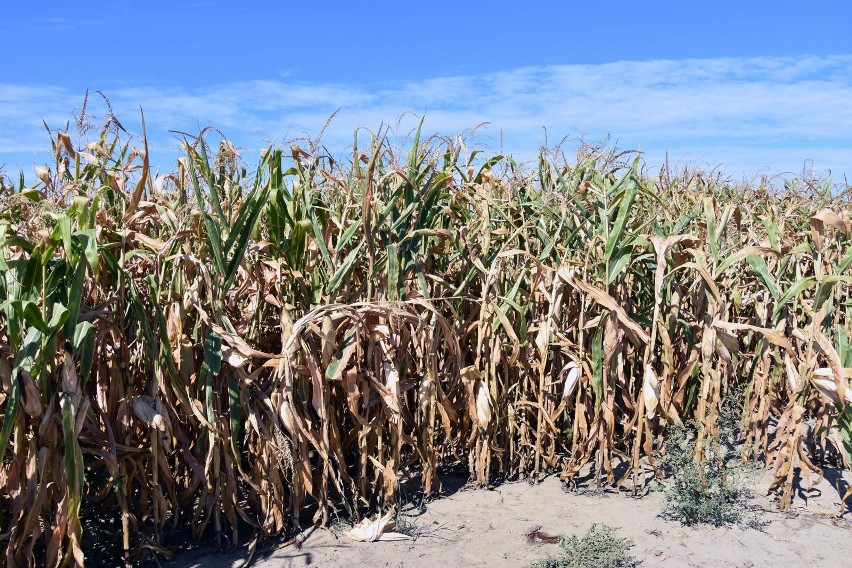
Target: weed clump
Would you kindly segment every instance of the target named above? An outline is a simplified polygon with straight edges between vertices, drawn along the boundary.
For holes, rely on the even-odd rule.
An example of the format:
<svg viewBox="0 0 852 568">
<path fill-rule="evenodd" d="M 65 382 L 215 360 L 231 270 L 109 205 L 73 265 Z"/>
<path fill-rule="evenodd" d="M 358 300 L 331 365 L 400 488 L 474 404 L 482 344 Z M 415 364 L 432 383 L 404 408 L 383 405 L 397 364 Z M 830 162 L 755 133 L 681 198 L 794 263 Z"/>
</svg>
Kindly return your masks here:
<svg viewBox="0 0 852 568">
<path fill-rule="evenodd" d="M 585 535 L 581 537 L 574 535 L 561 538 L 559 543 L 564 552 L 562 556 L 545 558 L 534 563 L 532 568 L 626 568 L 636 566 L 636 559 L 630 554 L 630 550 L 634 545 L 634 541 L 629 538 L 623 538 L 616 536 L 614 527 L 603 524 L 593 524 Z"/>
<path fill-rule="evenodd" d="M 667 505 L 663 512 L 664 516 L 687 525 L 707 524 L 717 527 L 741 523 L 752 528 L 760 528 L 762 524 L 755 514 L 750 513 L 747 503 L 752 494 L 735 475 L 730 463 L 738 458 L 737 447 L 740 432 L 736 401 L 742 400 L 738 393 L 732 393 L 722 406 L 716 431 L 710 435 L 698 436 L 701 425 L 671 425 L 667 430 L 667 439 L 664 447 L 665 453 L 660 462 L 661 468 L 672 476 L 672 482 L 666 489 Z M 696 447 L 702 437 L 701 448 Z"/>
<path fill-rule="evenodd" d="M 715 438 L 705 440 L 705 454 L 698 462 L 695 457 L 696 440 L 690 438 L 688 429 L 683 426 L 669 428 L 669 437 L 665 445 L 666 453 L 661 462 L 662 468 L 672 474 L 672 484 L 666 489 L 667 505 L 663 514 L 667 517 L 687 525 L 704 524 L 719 526 L 734 524 L 740 521 L 741 516 L 738 504 L 742 492 L 731 483 L 725 463 L 724 451 Z"/>
</svg>

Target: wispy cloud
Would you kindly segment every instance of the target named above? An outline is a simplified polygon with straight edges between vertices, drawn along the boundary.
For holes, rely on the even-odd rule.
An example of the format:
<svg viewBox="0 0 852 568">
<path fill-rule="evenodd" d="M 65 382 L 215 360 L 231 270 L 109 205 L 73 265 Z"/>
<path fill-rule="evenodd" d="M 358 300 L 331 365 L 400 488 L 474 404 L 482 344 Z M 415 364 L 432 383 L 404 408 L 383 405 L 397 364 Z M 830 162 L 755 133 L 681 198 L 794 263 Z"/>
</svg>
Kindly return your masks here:
<svg viewBox="0 0 852 568">
<path fill-rule="evenodd" d="M 169 129 L 193 131 L 208 123 L 220 128 L 238 144 L 256 152 L 268 142 L 306 133 L 316 135 L 332 112 L 341 109 L 323 138 L 328 146 L 342 150 L 350 142 L 355 127 L 374 129 L 409 112 L 403 127 L 410 127 L 425 112 L 427 131 L 453 134 L 487 121 L 491 126 L 483 131 L 495 147 L 503 137 L 506 151 L 529 157 L 544 140 L 545 127 L 551 144 L 565 137 L 595 141 L 611 136 L 621 147 L 642 149 L 650 166 L 661 164 L 667 151 L 672 160 L 718 166 L 733 175 L 786 172 L 799 173 L 807 160 L 820 170 L 831 169 L 836 179 L 852 172 L 852 54 L 831 57 L 737 58 L 698 60 L 623 61 L 606 64 L 532 67 L 468 76 L 439 77 L 407 82 L 372 85 L 314 84 L 276 78 L 195 88 L 177 85 L 172 88 L 128 85 L 107 92 L 118 117 L 129 126 L 143 107 L 156 154 L 166 156 L 176 145 Z M 54 85 L 0 85 L 0 163 L 18 167 L 12 160 L 34 155 L 47 144 L 40 119 L 59 127 L 82 102 L 82 94 Z"/>
</svg>

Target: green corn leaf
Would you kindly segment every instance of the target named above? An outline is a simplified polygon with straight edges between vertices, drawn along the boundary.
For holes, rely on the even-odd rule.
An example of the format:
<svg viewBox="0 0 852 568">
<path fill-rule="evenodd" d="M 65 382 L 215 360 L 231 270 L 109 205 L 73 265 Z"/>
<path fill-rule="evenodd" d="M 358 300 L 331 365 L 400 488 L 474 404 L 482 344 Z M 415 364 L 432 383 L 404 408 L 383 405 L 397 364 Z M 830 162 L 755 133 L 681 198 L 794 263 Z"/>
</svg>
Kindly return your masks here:
<svg viewBox="0 0 852 568">
<path fill-rule="evenodd" d="M 77 324 L 71 336 L 73 339 L 74 352 L 78 354 L 80 361 L 79 381 L 81 385 L 85 384 L 90 374 L 93 364 L 95 351 L 96 329 L 92 322 L 85 321 Z"/>
<path fill-rule="evenodd" d="M 44 320 L 40 311 L 36 303 L 31 301 L 17 301 L 13 303 L 19 305 L 26 323 L 45 335 L 50 334 L 50 329 Z"/>
<path fill-rule="evenodd" d="M 172 346 L 168 340 L 161 341 L 162 351 L 162 361 L 164 362 L 170 383 L 176 390 L 180 399 L 188 404 L 189 402 L 189 392 L 186 384 L 185 384 L 175 363 Z M 168 338 L 168 333 L 165 315 L 161 306 L 157 305 L 155 306 L 160 336 L 164 338 Z"/>
<path fill-rule="evenodd" d="M 33 255 L 35 249 L 35 245 L 31 242 L 21 237 L 12 235 L 12 236 L 6 237 L 4 242 L 0 243 L 0 246 L 4 247 L 11 246 L 16 246 L 21 248 L 31 256 Z"/>
<path fill-rule="evenodd" d="M 762 281 L 769 291 L 773 298 L 777 300 L 779 293 L 778 286 L 774 278 L 770 275 L 768 267 L 764 259 L 759 256 L 753 255 L 748 257 L 747 256 L 747 261 L 754 272 Z"/>
<path fill-rule="evenodd" d="M 852 247 L 849 250 L 839 262 L 837 266 L 837 273 L 842 274 L 846 273 L 852 263 Z"/>
<path fill-rule="evenodd" d="M 228 289 L 233 281 L 239 266 L 243 259 L 250 237 L 259 218 L 268 197 L 269 188 L 265 188 L 255 199 L 247 201 L 240 214 L 248 210 L 247 216 L 245 221 L 239 228 L 239 237 L 234 243 L 236 247 L 231 258 L 225 278 L 224 289 Z"/>
<path fill-rule="evenodd" d="M 419 287 L 424 299 L 429 299 L 430 297 L 429 289 L 424 268 L 422 264 L 419 260 L 415 260 L 415 264 L 416 274 L 418 282 Z"/>
<path fill-rule="evenodd" d="M 359 255 L 363 241 L 358 246 L 349 253 L 332 276 L 327 285 L 328 292 L 332 294 L 338 290 L 351 271 Z"/>
<path fill-rule="evenodd" d="M 200 182 L 195 167 L 189 167 L 191 178 L 196 200 L 205 230 L 208 242 L 212 251 L 215 268 L 220 276 L 225 274 L 226 270 L 222 248 L 221 235 L 221 228 L 216 222 L 205 210 L 205 202 Z M 216 193 L 211 186 L 210 193 L 212 195 Z M 206 152 L 203 159 L 206 165 Z M 224 218 L 223 212 L 219 218 Z M 203 151 L 203 140 L 201 146 Z M 218 203 L 218 196 L 215 201 Z M 221 212 L 221 205 L 218 210 Z"/>
<path fill-rule="evenodd" d="M 0 463 L 3 463 L 6 451 L 9 446 L 9 441 L 16 418 L 19 411 L 20 403 L 20 392 L 19 381 L 15 372 L 11 383 L 11 387 L 6 404 L 2 426 L 0 430 Z"/>
<path fill-rule="evenodd" d="M 781 250 L 780 243 L 778 237 L 776 224 L 768 217 L 762 218 L 762 222 L 767 231 L 767 233 L 770 244 L 771 247 L 778 252 L 782 251 Z"/>
<path fill-rule="evenodd" d="M 130 301 L 130 307 L 141 330 L 145 339 L 145 344 L 147 348 L 148 356 L 145 360 L 146 366 L 153 372 L 154 361 L 158 359 L 159 353 L 158 345 L 161 343 L 156 340 L 153 331 L 150 326 L 147 313 L 144 305 L 140 297 L 135 282 L 131 279 L 127 279 L 127 289 Z"/>
<path fill-rule="evenodd" d="M 25 264 L 20 289 L 23 292 L 22 297 L 34 297 L 41 288 L 42 280 L 42 270 L 44 265 L 40 262 L 41 258 L 40 249 L 44 248 L 40 244 L 34 251 L 31 257 Z"/>
<path fill-rule="evenodd" d="M 92 271 L 94 277 L 97 278 L 99 274 L 100 262 L 100 256 L 98 248 L 96 233 L 94 229 L 76 231 L 73 236 L 80 243 L 85 257 Z"/>
<path fill-rule="evenodd" d="M 211 328 L 207 328 L 205 332 L 204 343 L 204 357 L 202 367 L 202 375 L 207 376 L 216 375 L 221 371 L 222 351 L 221 336 Z"/>
<path fill-rule="evenodd" d="M 835 348 L 837 351 L 841 361 L 842 366 L 847 367 L 852 367 L 852 344 L 846 330 L 843 326 L 837 326 L 835 333 Z"/>
<path fill-rule="evenodd" d="M 222 208 L 221 201 L 212 168 L 210 166 L 206 149 L 206 144 L 202 136 L 197 138 L 199 149 L 199 153 L 194 155 L 199 159 L 194 160 L 195 165 L 201 169 L 201 172 L 207 183 L 209 195 L 219 222 L 223 225 L 228 225 L 227 218 Z M 203 201 L 199 201 L 199 206 L 202 207 Z M 195 167 L 191 167 L 194 176 Z"/>
<path fill-rule="evenodd" d="M 40 349 L 44 339 L 43 333 L 33 327 L 28 329 L 25 337 L 20 348 L 16 354 L 13 366 L 13 372 L 19 369 L 23 369 L 35 377 L 40 374 L 40 361 L 44 356 L 44 352 Z"/>
<path fill-rule="evenodd" d="M 65 450 L 64 454 L 67 497 L 68 501 L 69 529 L 79 537 L 82 529 L 80 524 L 79 513 L 83 495 L 84 476 L 85 476 L 83 455 L 75 431 L 75 427 L 77 411 L 77 404 L 73 398 L 77 396 L 72 393 L 63 393 L 60 401 Z"/>
<path fill-rule="evenodd" d="M 337 243 L 335 247 L 335 252 L 340 252 L 346 246 L 353 236 L 362 226 L 361 224 L 356 222 L 352 222 L 343 233 Z"/>
<path fill-rule="evenodd" d="M 777 318 L 786 304 L 805 290 L 809 289 L 816 284 L 816 279 L 813 277 L 808 277 L 794 283 L 784 294 L 777 303 L 773 311 L 773 320 L 777 320 Z"/>
<path fill-rule="evenodd" d="M 221 337 L 211 328 L 205 329 L 204 344 L 204 357 L 201 372 L 203 377 L 205 377 L 205 397 L 206 417 L 210 424 L 216 425 L 216 417 L 214 403 L 213 378 L 220 372 L 221 368 L 222 355 L 221 348 Z M 211 445 L 215 443 L 215 433 L 211 431 L 209 434 L 209 441 Z"/>
<path fill-rule="evenodd" d="M 86 267 L 85 263 L 79 262 L 75 268 L 70 287 L 68 291 L 68 312 L 63 331 L 64 338 L 70 338 L 74 337 L 74 331 L 76 326 L 80 311 L 85 280 Z"/>
<path fill-rule="evenodd" d="M 718 261 L 719 257 L 719 244 L 716 238 L 716 229 L 715 206 L 712 197 L 707 197 L 703 199 L 704 210 L 704 214 L 706 225 L 706 232 L 711 249 L 711 253 L 714 259 Z"/>
<path fill-rule="evenodd" d="M 255 216 L 255 212 L 261 210 L 266 203 L 270 189 L 270 185 L 266 184 L 261 190 L 259 185 L 261 181 L 256 181 L 255 186 L 245 199 L 229 232 L 228 238 L 223 246 L 223 251 L 226 257 L 231 255 L 233 249 L 235 244 L 242 240 L 247 230 L 250 235 L 253 228 L 252 220 Z M 261 167 L 258 167 L 257 180 L 260 180 L 262 173 Z"/>
<path fill-rule="evenodd" d="M 335 267 L 326 243 L 324 233 L 317 218 L 316 212 L 312 209 L 311 211 L 310 220 L 315 240 L 321 253 L 321 255 L 324 261 L 329 268 L 329 270 L 333 270 Z"/>
<path fill-rule="evenodd" d="M 64 306 L 58 303 L 54 303 L 51 319 L 47 325 L 48 329 L 47 335 L 51 337 L 56 334 L 61 327 L 69 320 L 69 310 Z"/>
<path fill-rule="evenodd" d="M 332 358 L 326 370 L 325 376 L 327 380 L 334 380 L 341 376 L 353 353 L 356 346 L 357 338 L 357 328 L 353 326 L 348 328 L 344 336 L 344 340 L 340 345 L 336 354 Z"/>
<path fill-rule="evenodd" d="M 57 218 L 57 229 L 65 250 L 66 258 L 72 258 L 73 249 L 72 246 L 72 242 L 71 219 L 66 215 L 62 215 Z"/>
<path fill-rule="evenodd" d="M 612 260 L 609 270 L 608 284 L 612 284 L 623 271 L 624 271 L 628 264 L 634 261 L 632 258 L 633 247 L 628 245 L 619 249 Z"/>
<path fill-rule="evenodd" d="M 398 253 L 396 244 L 387 245 L 387 291 L 389 299 L 393 301 L 400 299 L 400 270 Z"/>
<path fill-rule="evenodd" d="M 639 185 L 631 174 L 626 174 L 619 182 L 614 189 L 613 193 L 617 192 L 622 185 L 626 186 L 626 191 L 620 201 L 615 221 L 606 243 L 605 250 L 605 260 L 610 263 L 623 234 L 625 230 L 628 217 L 638 192 Z"/>
<path fill-rule="evenodd" d="M 813 300 L 813 308 L 815 311 L 820 309 L 828 298 L 833 288 L 839 283 L 848 283 L 852 282 L 852 276 L 831 275 L 827 276 L 821 281 Z"/>
</svg>

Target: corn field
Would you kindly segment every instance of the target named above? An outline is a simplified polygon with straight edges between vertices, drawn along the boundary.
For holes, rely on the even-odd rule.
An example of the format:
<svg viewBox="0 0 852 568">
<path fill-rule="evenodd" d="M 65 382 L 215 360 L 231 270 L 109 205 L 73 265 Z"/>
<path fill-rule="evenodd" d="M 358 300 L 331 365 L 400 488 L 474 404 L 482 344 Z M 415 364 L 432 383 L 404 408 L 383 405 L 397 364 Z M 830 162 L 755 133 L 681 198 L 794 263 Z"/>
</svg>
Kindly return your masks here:
<svg viewBox="0 0 852 568">
<path fill-rule="evenodd" d="M 852 188 L 816 181 L 734 183 L 717 174 L 685 169 L 648 176 L 631 155 L 585 145 L 569 160 L 560 150 L 544 150 L 532 166 L 477 151 L 466 137 L 423 139 L 417 129 L 400 151 L 381 133 L 354 139 L 352 154 L 342 160 L 314 142 L 267 150 L 252 171 L 233 145 L 210 130 L 186 139 L 173 171 L 161 176 L 151 168 L 146 136 L 131 137 L 113 116 L 91 136 L 50 131 L 56 161 L 38 169 L 35 186 L 0 178 L 0 550 L 8 566 L 84 565 L 85 512 L 115 512 L 122 541 L 116 564 L 167 552 L 160 535 L 179 526 L 232 547 L 241 539 L 289 534 L 298 526 L 393 506 L 403 478 L 416 478 L 427 495 L 439 491 L 442 467 L 464 467 L 476 484 L 556 473 L 568 484 L 591 470 L 595 484 L 639 489 L 654 476 L 667 424 L 697 423 L 699 441 L 715 432 L 722 403 L 736 395 L 741 414 L 743 460 L 758 460 L 772 472 L 780 509 L 790 506 L 796 474 L 816 482 L 823 468 L 852 466 Z"/>
</svg>

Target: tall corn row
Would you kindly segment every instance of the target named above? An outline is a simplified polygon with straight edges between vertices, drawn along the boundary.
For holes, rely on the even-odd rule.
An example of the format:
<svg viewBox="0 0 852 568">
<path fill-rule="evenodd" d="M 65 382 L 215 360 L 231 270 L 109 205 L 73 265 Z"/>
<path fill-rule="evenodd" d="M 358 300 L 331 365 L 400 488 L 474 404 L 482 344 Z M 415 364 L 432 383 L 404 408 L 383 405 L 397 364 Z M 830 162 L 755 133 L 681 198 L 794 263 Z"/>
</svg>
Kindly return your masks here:
<svg viewBox="0 0 852 568">
<path fill-rule="evenodd" d="M 350 163 L 342 164 L 313 145 L 266 151 L 254 172 L 247 172 L 235 148 L 223 139 L 213 155 L 206 136 L 187 140 L 174 172 L 159 177 L 150 168 L 145 137 L 136 149 L 113 118 L 91 143 L 54 132 L 55 165 L 39 169 L 36 187 L 4 184 L 0 215 L 0 486 L 0 548 L 9 566 L 84 564 L 85 538 L 80 510 L 113 511 L 120 517 L 125 563 L 150 550 L 164 555 L 163 533 L 188 522 L 195 537 L 213 536 L 224 546 L 237 544 L 240 527 L 259 535 L 278 535 L 306 521 L 325 523 L 336 509 L 352 515 L 394 503 L 402 476 L 418 475 L 427 494 L 440 489 L 440 467 L 463 464 L 477 484 L 556 472 L 574 482 L 589 465 L 596 484 L 641 486 L 653 472 L 667 424 L 695 421 L 701 441 L 714 432 L 723 400 L 741 393 L 744 460 L 756 455 L 773 471 L 782 509 L 790 505 L 795 469 L 819 475 L 821 463 L 852 461 L 852 347 L 850 194 L 808 184 L 740 186 L 690 170 L 649 177 L 614 154 L 583 147 L 573 166 L 559 153 L 541 153 L 537 168 L 522 167 L 503 156 L 482 159 L 459 138 L 422 141 L 418 129 L 404 158 L 379 135 L 362 147 L 356 138 Z"/>
</svg>

